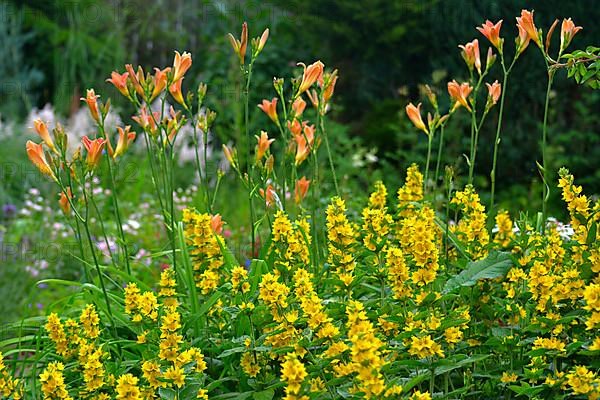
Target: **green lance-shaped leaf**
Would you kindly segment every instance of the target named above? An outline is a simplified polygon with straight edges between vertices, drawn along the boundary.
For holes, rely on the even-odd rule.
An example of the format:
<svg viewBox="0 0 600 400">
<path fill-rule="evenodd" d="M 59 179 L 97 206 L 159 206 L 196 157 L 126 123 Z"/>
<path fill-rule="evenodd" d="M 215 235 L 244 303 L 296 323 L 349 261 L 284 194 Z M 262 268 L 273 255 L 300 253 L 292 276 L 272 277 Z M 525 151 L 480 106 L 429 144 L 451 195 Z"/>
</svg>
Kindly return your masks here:
<svg viewBox="0 0 600 400">
<path fill-rule="evenodd" d="M 465 286 L 471 286 L 475 285 L 477 281 L 484 279 L 493 279 L 505 276 L 512 265 L 512 261 L 508 252 L 504 252 L 492 251 L 485 259 L 476 261 L 469 262 L 464 270 L 459 274 L 449 279 L 444 287 L 443 292 L 448 293 L 453 291 L 458 288 Z"/>
</svg>

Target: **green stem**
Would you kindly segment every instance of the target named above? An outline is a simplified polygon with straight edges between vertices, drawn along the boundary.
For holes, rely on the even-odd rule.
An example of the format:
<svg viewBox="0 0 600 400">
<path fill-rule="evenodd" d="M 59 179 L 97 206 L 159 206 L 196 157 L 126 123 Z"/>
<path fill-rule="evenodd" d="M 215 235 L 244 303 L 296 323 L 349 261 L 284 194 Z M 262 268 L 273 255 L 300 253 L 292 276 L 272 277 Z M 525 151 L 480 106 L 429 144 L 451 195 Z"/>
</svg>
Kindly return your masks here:
<svg viewBox="0 0 600 400">
<path fill-rule="evenodd" d="M 325 141 L 328 158 L 332 174 L 335 189 L 337 197 L 338 196 L 340 196 L 336 173 L 333 161 L 333 159 L 328 138 L 328 136 L 324 127 L 324 123 L 323 122 L 324 118 L 321 118 L 320 123 L 321 127 L 320 128 Z"/>
<path fill-rule="evenodd" d="M 436 162 L 435 177 L 435 183 L 437 184 L 438 179 L 439 175 L 439 170 L 441 162 L 443 145 L 444 141 L 444 131 L 445 125 L 443 124 L 441 125 L 440 140 L 439 138 L 438 153 Z"/>
<path fill-rule="evenodd" d="M 91 253 L 92 253 L 93 259 L 97 272 L 102 291 L 105 299 L 108 314 L 111 320 L 113 327 L 114 323 L 109 299 L 105 285 L 102 271 L 100 269 L 99 263 L 96 254 L 95 249 L 95 245 L 92 239 L 88 224 L 89 210 L 89 204 L 87 194 L 84 186 L 83 192 L 85 207 L 85 221 L 83 224 L 86 234 Z"/>
<path fill-rule="evenodd" d="M 500 138 L 504 108 L 504 103 L 509 73 L 504 67 L 504 63 L 502 60 L 502 64 L 504 71 L 504 77 L 502 85 L 502 89 L 496 134 L 495 136 L 494 145 L 492 168 L 490 173 L 491 185 L 490 201 L 489 210 L 490 215 L 492 216 L 495 205 L 494 201 L 495 201 L 496 172 L 497 159 L 499 146 L 500 142 Z"/>
<path fill-rule="evenodd" d="M 548 70 L 548 81 L 546 93 L 543 124 L 542 143 L 542 164 L 543 172 L 542 170 L 543 186 L 542 223 L 542 232 L 544 234 L 547 215 L 547 203 L 550 193 L 549 191 L 547 169 L 547 124 L 549 105 L 551 88 L 553 83 L 554 75 L 553 70 Z"/>
<path fill-rule="evenodd" d="M 430 162 L 431 154 L 431 150 L 433 138 L 433 132 L 431 132 L 427 135 L 428 137 L 428 146 L 426 162 L 425 176 L 424 185 L 426 189 L 428 185 L 428 179 Z"/>
<path fill-rule="evenodd" d="M 252 60 L 248 67 L 246 83 L 244 94 L 245 101 L 244 116 L 244 120 L 246 139 L 246 171 L 248 182 L 248 196 L 250 216 L 250 223 L 251 243 L 250 258 L 252 258 L 254 253 L 256 240 L 255 235 L 254 226 L 255 218 L 253 206 L 253 187 L 250 168 L 251 160 L 251 137 L 249 127 L 249 93 L 252 73 L 252 69 L 254 60 Z"/>
</svg>

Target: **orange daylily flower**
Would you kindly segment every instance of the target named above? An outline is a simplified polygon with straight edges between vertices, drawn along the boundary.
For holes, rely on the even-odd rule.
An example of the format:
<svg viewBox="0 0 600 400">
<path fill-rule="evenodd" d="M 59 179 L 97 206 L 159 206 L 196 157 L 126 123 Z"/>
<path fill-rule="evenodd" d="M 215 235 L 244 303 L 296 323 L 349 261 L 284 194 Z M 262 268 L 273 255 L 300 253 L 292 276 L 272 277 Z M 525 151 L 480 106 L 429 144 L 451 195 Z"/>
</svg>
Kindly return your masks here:
<svg viewBox="0 0 600 400">
<path fill-rule="evenodd" d="M 247 24 L 245 21 L 242 26 L 242 30 L 240 40 L 237 39 L 229 32 L 228 37 L 233 48 L 235 53 L 237 54 L 240 61 L 240 64 L 244 65 L 248 39 L 248 31 Z"/>
<path fill-rule="evenodd" d="M 471 92 L 473 88 L 467 83 L 459 84 L 454 80 L 447 84 L 449 96 L 456 102 L 454 103 L 453 110 L 461 106 L 465 107 L 469 111 L 471 111 L 468 101 L 468 97 Z"/>
<path fill-rule="evenodd" d="M 145 86 L 145 79 L 143 70 L 140 65 L 138 67 L 137 74 L 134 70 L 132 64 L 126 64 L 126 69 L 128 73 L 128 76 L 132 83 L 134 88 L 138 94 L 142 97 L 146 96 L 145 95 L 143 86 Z"/>
<path fill-rule="evenodd" d="M 462 49 L 461 54 L 467 65 L 470 71 L 475 66 L 479 74 L 481 74 L 481 66 L 480 53 L 479 48 L 478 39 L 475 39 L 471 42 L 469 42 L 464 45 L 457 46 Z"/>
<path fill-rule="evenodd" d="M 271 144 L 275 139 L 269 139 L 267 132 L 263 131 L 261 131 L 261 133 L 260 137 L 256 136 L 255 136 L 257 140 L 258 143 L 256 147 L 256 160 L 258 161 L 262 159 L 266 152 L 269 148 Z"/>
<path fill-rule="evenodd" d="M 50 135 L 46 124 L 40 119 L 36 119 L 34 122 L 34 128 L 36 132 L 47 146 L 56 153 L 58 152 L 54 143 Z"/>
<path fill-rule="evenodd" d="M 211 216 L 211 223 L 210 221 L 212 231 L 216 234 L 221 234 L 223 229 L 223 222 L 222 218 L 220 214 L 216 214 Z"/>
<path fill-rule="evenodd" d="M 294 136 L 296 144 L 296 152 L 295 161 L 296 165 L 301 164 L 309 155 L 313 145 L 314 141 L 315 126 L 303 123 L 302 133 Z"/>
<path fill-rule="evenodd" d="M 306 105 L 306 102 L 301 98 L 303 97 L 298 97 L 293 103 L 292 105 L 293 117 L 300 117 L 303 113 L 305 109 Z"/>
<path fill-rule="evenodd" d="M 95 94 L 95 93 L 94 89 L 89 89 L 88 88 L 86 97 L 79 99 L 86 102 L 90 111 L 90 113 L 93 119 L 98 123 L 100 123 L 100 117 L 97 100 L 100 96 Z"/>
<path fill-rule="evenodd" d="M 159 112 L 153 112 L 152 115 L 148 113 L 147 107 L 145 105 L 141 107 L 139 116 L 133 116 L 132 119 L 138 123 L 142 129 L 149 131 L 153 136 L 156 132 L 156 125 L 155 120 L 157 121 L 159 117 Z"/>
<path fill-rule="evenodd" d="M 112 83 L 125 97 L 129 97 L 129 90 L 127 86 L 127 82 L 129 74 L 128 72 L 121 74 L 115 71 L 112 71 L 110 79 L 106 79 L 106 81 Z"/>
<path fill-rule="evenodd" d="M 64 214 L 68 214 L 71 208 L 70 206 L 70 202 L 69 200 L 73 198 L 72 196 L 72 192 L 70 187 L 67 187 L 67 192 L 66 196 L 64 192 L 60 192 L 60 197 L 58 202 L 60 207 L 64 213 Z"/>
<path fill-rule="evenodd" d="M 262 100 L 262 104 L 257 105 L 271 120 L 277 124 L 278 124 L 277 105 L 278 100 L 275 96 L 271 101 L 269 101 L 265 99 Z"/>
<path fill-rule="evenodd" d="M 151 103 L 157 96 L 159 96 L 167 86 L 167 74 L 172 68 L 168 67 L 163 70 L 158 69 L 160 68 L 155 68 L 155 75 L 153 79 L 154 87 L 150 100 Z"/>
<path fill-rule="evenodd" d="M 46 159 L 42 144 L 37 144 L 30 140 L 26 142 L 26 149 L 28 157 L 33 164 L 39 169 L 41 173 L 47 175 L 56 181 L 56 177 L 49 164 Z"/>
<path fill-rule="evenodd" d="M 307 180 L 305 176 L 304 176 L 296 182 L 295 191 L 295 202 L 298 204 L 304 199 L 308 191 L 310 184 L 311 180 Z"/>
<path fill-rule="evenodd" d="M 96 168 L 99 163 L 102 152 L 106 143 L 106 140 L 102 138 L 98 138 L 93 140 L 89 139 L 86 135 L 82 138 L 82 142 L 87 152 L 87 164 L 89 169 L 92 170 Z"/>
<path fill-rule="evenodd" d="M 427 134 L 429 134 L 428 130 L 422 119 L 420 110 L 421 104 L 420 102 L 416 107 L 410 102 L 405 108 L 406 113 L 411 121 L 418 129 L 423 130 Z"/>
<path fill-rule="evenodd" d="M 136 137 L 136 132 L 130 132 L 130 126 L 126 126 L 124 130 L 122 127 L 117 127 L 119 137 L 116 148 L 114 152 L 111 156 L 114 158 L 116 158 L 125 152 Z"/>
<path fill-rule="evenodd" d="M 542 49 L 542 45 L 539 32 L 534 23 L 533 17 L 534 11 L 521 10 L 521 16 L 516 18 L 517 22 L 517 26 L 523 29 L 527 33 L 528 37 L 536 43 Z"/>
<path fill-rule="evenodd" d="M 503 20 L 501 20 L 495 24 L 488 20 L 480 27 L 475 28 L 486 37 L 498 51 L 502 51 L 503 40 L 500 36 L 500 31 Z"/>
<path fill-rule="evenodd" d="M 519 54 L 523 52 L 528 46 L 530 41 L 530 38 L 528 34 L 525 30 L 524 28 L 519 25 L 517 25 L 519 33 L 518 37 L 515 39 L 516 45 L 516 53 Z"/>
<path fill-rule="evenodd" d="M 288 121 L 287 126 L 291 133 L 295 136 L 299 135 L 302 133 L 303 125 L 296 119 L 292 120 L 294 121 Z"/>
<path fill-rule="evenodd" d="M 269 184 L 266 189 L 266 196 L 265 194 L 265 190 L 261 188 L 259 191 L 261 197 L 265 199 L 267 207 L 268 206 L 270 206 L 275 203 L 275 198 L 276 194 L 274 189 L 272 185 L 270 184 Z"/>
<path fill-rule="evenodd" d="M 295 97 L 297 97 L 303 93 L 307 90 L 318 80 L 322 79 L 324 65 L 321 61 L 317 61 L 307 67 L 304 63 L 298 63 L 298 65 L 302 65 L 304 69 L 302 79 Z"/>
<path fill-rule="evenodd" d="M 182 54 L 175 50 L 175 56 L 173 66 L 173 82 L 175 82 L 182 78 L 192 65 L 192 58 L 190 53 L 186 52 Z"/>
<path fill-rule="evenodd" d="M 178 80 L 169 87 L 169 91 L 172 96 L 175 100 L 177 102 L 182 105 L 187 109 L 187 106 L 183 97 L 182 90 L 181 85 L 182 87 L 183 78 Z"/>
<path fill-rule="evenodd" d="M 497 103 L 500 97 L 502 88 L 501 89 L 501 85 L 497 80 L 492 84 L 486 83 L 486 85 L 488 89 L 488 103 L 492 105 L 498 104 Z"/>
<path fill-rule="evenodd" d="M 569 18 L 563 19 L 561 27 L 561 50 L 566 49 L 577 32 L 584 28 L 580 26 L 575 26 L 574 22 Z"/>
</svg>

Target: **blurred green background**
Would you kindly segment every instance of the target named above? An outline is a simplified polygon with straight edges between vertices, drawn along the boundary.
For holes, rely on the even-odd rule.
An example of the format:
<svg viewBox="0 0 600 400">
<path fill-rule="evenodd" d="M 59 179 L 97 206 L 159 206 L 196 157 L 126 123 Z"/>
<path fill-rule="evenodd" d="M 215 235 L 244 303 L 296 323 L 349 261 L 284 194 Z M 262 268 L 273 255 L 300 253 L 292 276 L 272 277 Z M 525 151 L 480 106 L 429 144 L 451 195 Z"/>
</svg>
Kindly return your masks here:
<svg viewBox="0 0 600 400">
<path fill-rule="evenodd" d="M 466 79 L 466 71 L 457 46 L 478 37 L 484 55 L 489 42 L 474 29 L 484 21 L 503 19 L 502 35 L 506 38 L 505 49 L 511 54 L 516 33 L 515 18 L 522 8 L 535 9 L 535 23 L 546 31 L 555 18 L 570 17 L 585 29 L 575 37 L 572 49 L 600 43 L 600 9 L 593 0 L 567 2 L 554 0 L 524 2 L 515 0 L 499 1 L 455 0 L 435 1 L 399 0 L 245 1 L 152 0 L 112 1 L 6 0 L 0 2 L 0 73 L 2 77 L 0 110 L 2 121 L 22 121 L 32 108 L 51 103 L 57 112 L 67 117 L 81 106 L 80 97 L 91 86 L 105 97 L 111 96 L 124 117 L 132 115 L 128 105 L 105 80 L 112 70 L 124 71 L 124 63 L 139 64 L 146 68 L 171 65 L 174 49 L 191 51 L 195 62 L 183 86 L 194 87 L 201 81 L 209 83 L 208 105 L 218 112 L 216 135 L 221 143 L 235 138 L 241 114 L 237 65 L 225 36 L 229 31 L 238 34 L 242 21 L 249 21 L 251 36 L 257 36 L 268 26 L 272 35 L 255 71 L 255 102 L 273 96 L 271 81 L 274 76 L 290 77 L 297 62 L 321 59 L 327 67 L 341 70 L 331 122 L 335 149 L 342 155 L 352 150 L 356 155 L 352 162 L 340 159 L 341 173 L 350 177 L 345 183 L 367 187 L 375 176 L 385 176 L 391 187 L 397 186 L 408 163 L 425 159 L 426 139 L 409 124 L 402 110 L 408 101 L 419 101 L 419 83 L 435 85 L 446 100 L 446 81 Z M 498 178 L 501 205 L 512 210 L 538 208 L 541 200 L 535 161 L 541 159 L 539 147 L 546 75 L 542 57 L 532 45 L 515 67 L 508 95 Z M 564 71 L 559 74 L 552 96 L 549 134 L 552 171 L 567 165 L 588 193 L 600 193 L 599 156 L 600 94 L 566 79 Z M 468 122 L 464 114 L 453 121 L 446 132 L 448 145 L 444 154 L 444 163 L 454 165 L 459 175 L 465 175 L 466 167 L 462 154 L 468 151 Z M 476 184 L 485 199 L 488 186 L 496 112 L 492 112 L 481 134 Z M 359 158 L 372 159 L 374 155 L 380 161 L 370 174 L 355 173 L 348 164 L 361 165 Z M 22 184 L 11 190 L 4 189 L 4 201 L 17 202 Z M 255 129 L 265 128 L 265 120 L 255 108 Z M 562 208 L 555 190 L 552 210 L 560 217 Z M 3 146 L 6 157 L 15 157 L 14 146 Z M 500 78 L 497 67 L 490 80 Z"/>
</svg>

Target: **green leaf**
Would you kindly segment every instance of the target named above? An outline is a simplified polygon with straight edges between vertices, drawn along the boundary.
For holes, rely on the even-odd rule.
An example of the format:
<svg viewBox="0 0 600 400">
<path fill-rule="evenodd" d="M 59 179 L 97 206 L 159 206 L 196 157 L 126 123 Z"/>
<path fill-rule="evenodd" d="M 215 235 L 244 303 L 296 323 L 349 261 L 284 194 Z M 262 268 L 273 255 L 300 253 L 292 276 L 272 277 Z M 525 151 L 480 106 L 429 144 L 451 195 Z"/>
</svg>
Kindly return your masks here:
<svg viewBox="0 0 600 400">
<path fill-rule="evenodd" d="M 485 259 L 477 261 L 472 261 L 467 264 L 466 269 L 459 274 L 448 280 L 444 286 L 443 293 L 448 293 L 458 288 L 465 286 L 471 286 L 475 285 L 477 281 L 484 279 L 493 279 L 505 276 L 512 264 L 509 252 L 504 252 L 492 251 Z"/>
<path fill-rule="evenodd" d="M 272 389 L 268 389 L 257 393 L 254 393 L 253 398 L 255 400 L 272 400 L 276 392 Z"/>
</svg>

